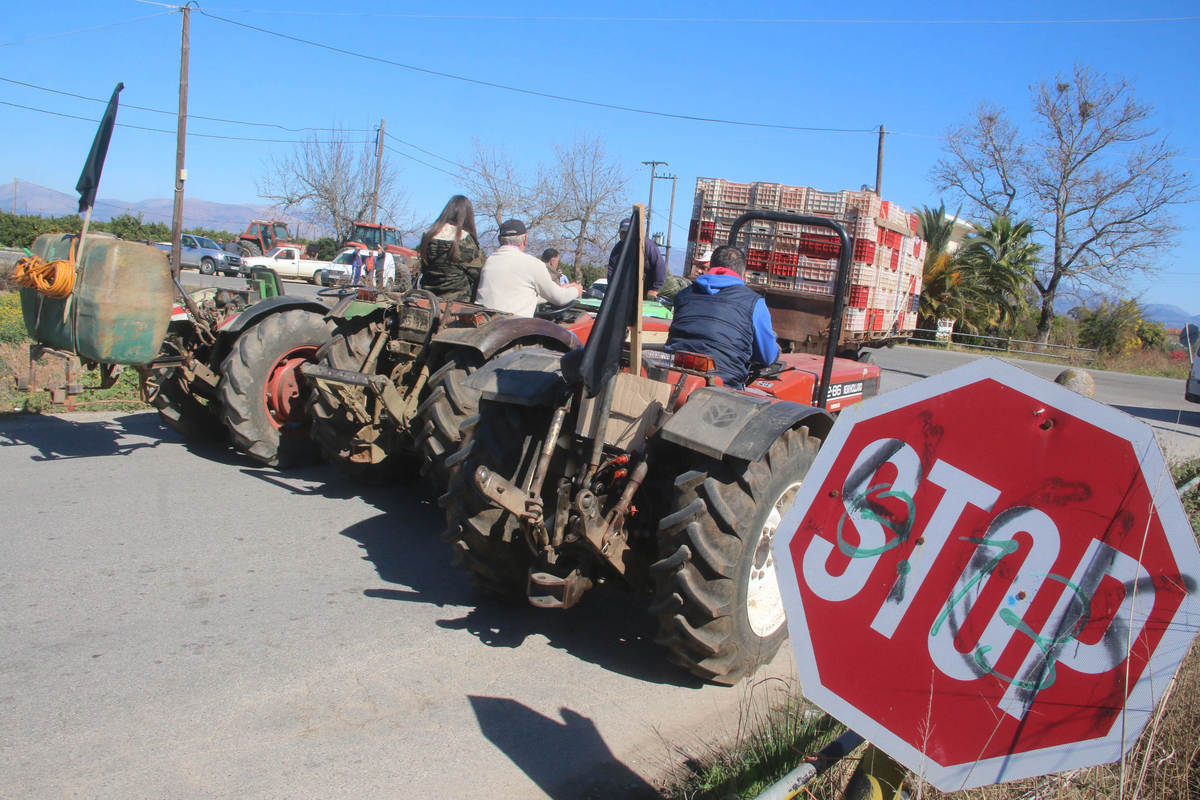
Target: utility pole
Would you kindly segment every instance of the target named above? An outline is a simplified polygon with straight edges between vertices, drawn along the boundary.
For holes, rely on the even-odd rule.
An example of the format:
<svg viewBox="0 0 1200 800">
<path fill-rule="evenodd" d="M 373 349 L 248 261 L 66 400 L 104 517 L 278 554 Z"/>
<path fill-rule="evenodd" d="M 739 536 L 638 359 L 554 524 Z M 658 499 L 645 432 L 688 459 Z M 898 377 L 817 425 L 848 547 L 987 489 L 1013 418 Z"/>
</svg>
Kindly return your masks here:
<svg viewBox="0 0 1200 800">
<path fill-rule="evenodd" d="M 18 179 L 14 177 L 13 182 L 12 209 L 12 215 L 16 216 L 17 201 Z"/>
<path fill-rule="evenodd" d="M 671 196 L 666 243 L 666 263 L 669 273 L 670 265 L 671 237 L 673 222 L 673 213 L 677 178 L 677 174 L 659 176 L 664 179 L 668 179 L 672 181 Z"/>
<path fill-rule="evenodd" d="M 378 209 L 379 191 L 381 175 L 381 161 L 383 152 L 385 129 L 385 119 L 381 119 L 381 123 L 377 132 L 376 153 L 374 177 L 374 185 L 372 197 L 372 212 L 371 221 L 373 224 L 378 222 Z"/>
<path fill-rule="evenodd" d="M 175 187 L 172 226 L 171 271 L 178 278 L 181 265 L 181 246 L 184 186 L 186 178 L 185 153 L 187 110 L 190 7 L 186 5 L 180 8 L 182 19 L 179 99 L 177 122 L 177 147 L 175 169 Z"/>
<path fill-rule="evenodd" d="M 881 187 L 883 163 L 884 143 L 886 132 L 884 125 L 882 123 L 879 127 L 879 132 L 877 156 L 877 168 L 875 186 L 875 191 L 876 195 L 881 197 Z"/>
<path fill-rule="evenodd" d="M 652 226 L 653 200 L 653 193 L 656 167 L 660 165 L 664 166 L 669 165 L 664 161 L 660 161 L 652 160 L 640 162 L 644 165 L 649 166 L 651 175 L 650 180 L 649 201 L 647 207 L 646 220 L 647 236 Z"/>
</svg>

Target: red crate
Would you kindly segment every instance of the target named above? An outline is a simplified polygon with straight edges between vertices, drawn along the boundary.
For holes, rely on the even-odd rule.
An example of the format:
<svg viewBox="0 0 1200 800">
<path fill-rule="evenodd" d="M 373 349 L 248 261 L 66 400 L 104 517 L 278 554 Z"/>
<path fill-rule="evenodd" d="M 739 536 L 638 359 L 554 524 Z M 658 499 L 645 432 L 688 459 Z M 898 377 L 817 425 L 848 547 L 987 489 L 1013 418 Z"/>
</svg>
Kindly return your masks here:
<svg viewBox="0 0 1200 800">
<path fill-rule="evenodd" d="M 799 251 L 803 254 L 812 258 L 836 258 L 840 250 L 840 243 L 837 237 L 827 235 L 811 234 L 802 234 L 799 238 Z"/>
<path fill-rule="evenodd" d="M 701 221 L 699 226 L 698 241 L 708 243 L 712 243 L 716 225 L 715 221 Z"/>
<path fill-rule="evenodd" d="M 894 270 L 898 269 L 901 254 L 900 250 L 892 250 L 890 265 L 890 269 Z"/>
<path fill-rule="evenodd" d="M 883 243 L 890 248 L 897 249 L 901 247 L 903 238 L 899 232 L 891 230 L 886 231 Z"/>
<path fill-rule="evenodd" d="M 879 309 L 868 310 L 869 324 L 869 330 L 879 331 L 883 329 L 884 310 Z"/>
<path fill-rule="evenodd" d="M 779 250 L 775 250 L 770 253 L 769 262 L 773 267 L 774 265 L 795 267 L 798 263 L 799 256 L 798 253 Z"/>
<path fill-rule="evenodd" d="M 852 308 L 865 309 L 868 305 L 870 291 L 870 287 L 865 285 L 852 285 L 849 292 L 848 305 Z"/>
<path fill-rule="evenodd" d="M 764 249 L 752 248 L 748 248 L 746 255 L 746 265 L 748 269 L 766 270 L 768 265 L 769 251 Z"/>
<path fill-rule="evenodd" d="M 853 261 L 868 263 L 873 263 L 876 249 L 876 243 L 865 239 L 859 239 L 854 243 L 853 257 Z"/>
<path fill-rule="evenodd" d="M 889 215 L 890 209 L 890 201 L 882 201 L 880 215 L 883 219 L 887 219 Z"/>
</svg>

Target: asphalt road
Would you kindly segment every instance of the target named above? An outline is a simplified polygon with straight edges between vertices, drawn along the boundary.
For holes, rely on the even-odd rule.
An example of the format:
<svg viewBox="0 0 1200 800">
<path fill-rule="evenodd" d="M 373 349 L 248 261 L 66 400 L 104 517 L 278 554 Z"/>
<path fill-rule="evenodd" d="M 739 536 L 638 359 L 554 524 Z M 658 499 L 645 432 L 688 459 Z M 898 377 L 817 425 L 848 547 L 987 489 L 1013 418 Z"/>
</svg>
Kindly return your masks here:
<svg viewBox="0 0 1200 800">
<path fill-rule="evenodd" d="M 176 798 L 383 797 L 638 797 L 688 753 L 735 734 L 755 704 L 780 699 L 794 671 L 789 650 L 739 688 L 703 686 L 664 661 L 642 600 L 598 588 L 570 612 L 552 613 L 485 602 L 449 564 L 448 548 L 437 536 L 442 517 L 419 484 L 364 489 L 323 466 L 288 474 L 251 465 L 227 449 L 185 446 L 150 413 L 111 414 L 0 418 L 0 504 L 6 518 L 0 548 L 0 797 Z M 1197 417 L 1182 401 L 1182 382 L 1096 373 L 1099 398 L 1129 408 L 1171 441 L 1194 442 Z M 900 347 L 878 353 L 888 390 L 951 367 L 960 356 Z M 1052 378 L 1057 367 L 1031 367 Z"/>
</svg>

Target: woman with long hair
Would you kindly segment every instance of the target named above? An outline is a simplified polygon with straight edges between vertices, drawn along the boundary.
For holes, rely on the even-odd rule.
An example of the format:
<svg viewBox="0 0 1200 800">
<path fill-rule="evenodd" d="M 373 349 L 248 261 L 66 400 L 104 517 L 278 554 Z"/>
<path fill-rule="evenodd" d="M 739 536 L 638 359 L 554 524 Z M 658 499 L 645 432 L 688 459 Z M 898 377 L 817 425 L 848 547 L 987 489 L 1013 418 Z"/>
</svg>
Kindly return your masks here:
<svg viewBox="0 0 1200 800">
<path fill-rule="evenodd" d="M 454 195 L 448 202 L 437 219 L 423 235 L 419 248 L 422 287 L 445 299 L 470 302 L 474 297 L 483 261 L 476 231 L 474 211 L 469 199 L 461 195 Z"/>
</svg>

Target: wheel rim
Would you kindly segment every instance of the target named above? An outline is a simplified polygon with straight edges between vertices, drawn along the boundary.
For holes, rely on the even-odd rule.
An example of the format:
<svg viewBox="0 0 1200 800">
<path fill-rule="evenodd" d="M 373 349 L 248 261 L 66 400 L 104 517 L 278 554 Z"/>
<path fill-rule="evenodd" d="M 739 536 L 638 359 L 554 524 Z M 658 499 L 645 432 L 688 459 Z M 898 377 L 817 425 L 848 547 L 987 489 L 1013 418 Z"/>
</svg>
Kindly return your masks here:
<svg viewBox="0 0 1200 800">
<path fill-rule="evenodd" d="M 782 519 L 783 513 L 792 502 L 801 485 L 799 481 L 787 486 L 769 512 L 755 547 L 747 588 L 747 616 L 751 628 L 758 637 L 766 638 L 779 630 L 786 620 L 782 596 L 779 588 L 772 545 L 775 533 Z"/>
<path fill-rule="evenodd" d="M 270 423 L 284 435 L 293 436 L 306 436 L 310 422 L 304 412 L 306 394 L 299 379 L 298 370 L 301 365 L 315 360 L 318 347 L 309 345 L 292 348 L 275 362 L 267 379 L 264 392 L 265 405 Z"/>
</svg>

